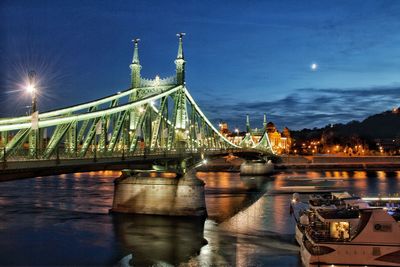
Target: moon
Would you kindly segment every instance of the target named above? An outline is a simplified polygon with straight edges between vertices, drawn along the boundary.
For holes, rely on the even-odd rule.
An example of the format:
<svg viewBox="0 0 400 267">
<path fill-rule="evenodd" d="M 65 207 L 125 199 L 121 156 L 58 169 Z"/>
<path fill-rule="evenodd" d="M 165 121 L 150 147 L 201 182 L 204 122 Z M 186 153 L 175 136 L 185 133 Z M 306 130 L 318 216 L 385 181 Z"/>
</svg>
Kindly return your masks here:
<svg viewBox="0 0 400 267">
<path fill-rule="evenodd" d="M 319 66 L 315 63 L 312 63 L 310 67 L 312 71 L 316 71 L 318 67 Z"/>
</svg>

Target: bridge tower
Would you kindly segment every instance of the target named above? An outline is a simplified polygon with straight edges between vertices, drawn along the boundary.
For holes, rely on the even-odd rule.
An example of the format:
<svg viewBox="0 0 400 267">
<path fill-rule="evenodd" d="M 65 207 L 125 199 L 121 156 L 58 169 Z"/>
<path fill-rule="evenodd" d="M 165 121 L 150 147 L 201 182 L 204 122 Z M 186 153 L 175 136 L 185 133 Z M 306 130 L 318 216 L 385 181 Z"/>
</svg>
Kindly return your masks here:
<svg viewBox="0 0 400 267">
<path fill-rule="evenodd" d="M 179 43 L 177 57 L 175 61 L 176 67 L 176 74 L 177 84 L 179 85 L 183 85 L 185 82 L 185 63 L 183 49 L 183 36 L 186 34 L 184 33 L 178 33 L 177 35 L 179 39 Z"/>
<path fill-rule="evenodd" d="M 132 94 L 129 97 L 129 101 L 132 102 L 137 101 L 139 97 L 139 92 L 141 85 L 141 74 L 140 72 L 142 67 L 140 64 L 138 48 L 138 44 L 140 39 L 136 38 L 132 40 L 134 44 L 134 50 L 132 62 L 129 66 L 131 70 L 131 87 L 133 90 Z M 137 128 L 139 123 L 140 113 L 139 108 L 134 108 L 129 112 L 129 117 L 127 116 L 125 120 L 125 126 L 121 132 L 122 136 L 123 144 L 125 150 L 125 146 L 129 146 L 130 139 L 129 134 L 129 130 L 135 131 L 135 135 L 137 135 Z"/>
<path fill-rule="evenodd" d="M 134 44 L 134 50 L 132 63 L 130 64 L 131 74 L 131 86 L 132 88 L 136 88 L 140 87 L 141 77 L 141 76 L 140 72 L 142 67 L 140 64 L 138 50 L 138 42 L 141 40 L 137 38 L 133 40 Z"/>
<path fill-rule="evenodd" d="M 249 116 L 247 113 L 246 118 L 246 129 L 247 133 L 250 133 L 251 131 L 250 123 Z"/>
<path fill-rule="evenodd" d="M 183 85 L 182 89 L 177 92 L 175 106 L 176 104 L 176 121 L 175 125 L 176 129 L 176 141 L 177 141 L 176 145 L 178 150 L 183 150 L 186 146 L 187 141 L 188 137 L 188 128 L 189 124 L 188 119 L 188 114 L 186 102 L 186 95 L 184 90 L 185 80 L 185 64 L 183 48 L 183 36 L 186 34 L 184 33 L 177 34 L 179 40 L 177 57 L 175 61 L 176 67 L 176 77 L 177 85 Z"/>
<path fill-rule="evenodd" d="M 267 120 L 266 115 L 264 112 L 264 117 L 263 124 L 264 132 L 267 128 Z"/>
<path fill-rule="evenodd" d="M 255 145 L 252 136 L 252 131 L 251 131 L 249 115 L 247 113 L 246 118 L 246 134 L 245 136 L 239 144 L 242 147 L 247 147 L 245 148 L 252 147 Z"/>
</svg>

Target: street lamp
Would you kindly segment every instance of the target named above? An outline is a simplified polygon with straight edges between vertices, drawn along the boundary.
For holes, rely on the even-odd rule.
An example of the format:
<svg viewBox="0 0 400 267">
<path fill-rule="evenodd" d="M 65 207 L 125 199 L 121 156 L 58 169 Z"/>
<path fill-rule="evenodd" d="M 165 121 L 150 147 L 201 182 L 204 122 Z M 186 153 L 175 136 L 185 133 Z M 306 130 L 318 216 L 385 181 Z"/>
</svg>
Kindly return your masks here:
<svg viewBox="0 0 400 267">
<path fill-rule="evenodd" d="M 37 110 L 37 90 L 35 86 L 35 79 L 36 75 L 35 71 L 31 71 L 28 73 L 29 81 L 29 82 L 26 88 L 27 91 L 31 94 L 32 98 L 32 114 L 36 112 Z"/>
<path fill-rule="evenodd" d="M 36 74 L 33 70 L 28 73 L 29 81 L 26 90 L 31 94 L 32 98 L 32 110 L 31 127 L 31 131 L 29 137 L 29 153 L 32 158 L 37 158 L 38 156 L 38 143 L 40 139 L 38 130 L 39 130 L 38 122 L 39 120 L 39 116 L 37 108 L 37 90 L 35 86 L 35 78 Z"/>
</svg>

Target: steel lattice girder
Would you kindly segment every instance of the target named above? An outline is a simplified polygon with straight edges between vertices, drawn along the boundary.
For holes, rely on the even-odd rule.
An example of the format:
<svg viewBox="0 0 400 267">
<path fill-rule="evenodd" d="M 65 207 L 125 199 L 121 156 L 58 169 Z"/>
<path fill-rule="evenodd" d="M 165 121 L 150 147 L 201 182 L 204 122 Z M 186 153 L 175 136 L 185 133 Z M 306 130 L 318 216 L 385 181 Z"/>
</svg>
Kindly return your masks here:
<svg viewBox="0 0 400 267">
<path fill-rule="evenodd" d="M 146 97 L 142 99 L 135 102 L 129 103 L 111 108 L 80 114 L 74 114 L 70 116 L 50 119 L 41 121 L 39 121 L 39 127 L 42 128 L 46 127 L 55 126 L 68 123 L 72 121 L 81 121 L 88 120 L 100 117 L 117 113 L 127 109 L 131 109 L 135 107 L 138 107 L 156 100 L 175 92 L 182 88 L 180 86 L 176 86 L 160 94 Z M 23 123 L 4 125 L 0 125 L 0 132 L 4 131 L 15 130 L 23 129 L 31 127 L 31 122 L 27 122 Z M 89 106 L 94 106 L 93 104 Z"/>
<path fill-rule="evenodd" d="M 133 91 L 142 88 L 138 88 L 134 89 L 129 89 L 100 99 L 72 106 L 39 114 L 39 119 L 49 118 L 64 115 L 74 112 L 87 109 L 92 107 L 101 105 L 130 95 Z M 23 117 L 12 118 L 8 118 L 0 119 L 0 126 L 3 125 L 18 124 L 26 122 L 30 122 L 32 116 L 21 116 Z M 167 85 L 165 86 L 161 86 L 153 87 L 165 92 L 176 87 L 176 86 Z M 146 87 L 147 90 L 152 87 Z M 4 131 L 1 129 L 0 127 L 0 131 Z"/>
<path fill-rule="evenodd" d="M 68 108 L 41 114 L 39 124 L 40 129 L 56 127 L 42 156 L 48 159 L 54 152 L 66 134 L 65 151 L 71 155 L 79 151 L 79 157 L 84 157 L 90 145 L 96 136 L 96 126 L 101 121 L 102 125 L 99 148 L 96 143 L 95 149 L 102 153 L 113 153 L 116 149 L 116 144 L 121 142 L 129 147 L 129 152 L 136 152 L 138 138 L 136 134 L 129 139 L 129 116 L 132 110 L 146 107 L 137 122 L 137 127 L 146 126 L 145 133 L 145 143 L 152 149 L 157 149 L 162 142 L 164 135 L 161 125 L 161 121 L 168 131 L 167 147 L 171 149 L 176 146 L 176 121 L 180 120 L 180 130 L 185 131 L 188 144 L 187 148 L 194 149 L 204 145 L 208 148 L 216 149 L 228 146 L 237 147 L 219 133 L 200 109 L 184 86 L 175 86 L 160 93 L 144 97 L 136 101 L 117 106 L 121 95 L 128 95 L 133 90 L 129 90 L 114 97 L 103 98 L 111 101 L 109 108 L 101 109 L 97 106 L 103 100 L 98 100 Z M 6 146 L 7 154 L 11 153 L 22 144 L 31 130 L 31 122 L 25 122 L 0 125 L 0 132 L 19 131 Z M 173 99 L 173 109 L 172 120 L 168 118 L 168 110 L 167 105 L 169 96 Z M 77 110 L 89 108 L 84 114 L 70 114 L 71 110 Z M 161 102 L 159 111 L 152 105 L 157 99 Z M 186 108 L 187 102 L 191 107 L 191 114 L 190 119 Z M 108 130 L 112 130 L 111 137 L 107 146 L 107 138 Z M 67 114 L 62 117 L 50 117 L 55 114 Z M 10 118 L 13 122 L 27 118 L 21 117 L 14 120 Z M 108 127 L 112 118 L 114 122 L 112 127 Z M 202 140 L 196 140 L 198 131 Z M 81 141 L 84 141 L 82 146 L 78 147 Z M 199 129 L 198 122 L 203 126 Z M 89 123 L 91 127 L 87 130 Z M 163 116 L 166 111 L 167 116 Z M 155 119 L 155 125 L 152 124 Z"/>
</svg>

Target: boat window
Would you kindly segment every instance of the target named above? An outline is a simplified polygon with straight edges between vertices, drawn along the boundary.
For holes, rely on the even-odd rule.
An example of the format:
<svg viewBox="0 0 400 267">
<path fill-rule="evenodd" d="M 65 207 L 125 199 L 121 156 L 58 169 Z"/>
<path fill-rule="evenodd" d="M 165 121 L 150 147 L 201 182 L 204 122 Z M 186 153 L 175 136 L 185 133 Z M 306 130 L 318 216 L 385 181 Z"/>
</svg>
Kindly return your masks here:
<svg viewBox="0 0 400 267">
<path fill-rule="evenodd" d="M 377 232 L 392 232 L 392 228 L 391 224 L 377 223 L 375 224 L 374 225 L 374 231 Z"/>
<path fill-rule="evenodd" d="M 350 231 L 349 222 L 334 222 L 330 224 L 330 234 L 331 238 L 335 238 L 341 240 L 346 240 L 350 238 Z"/>
</svg>

